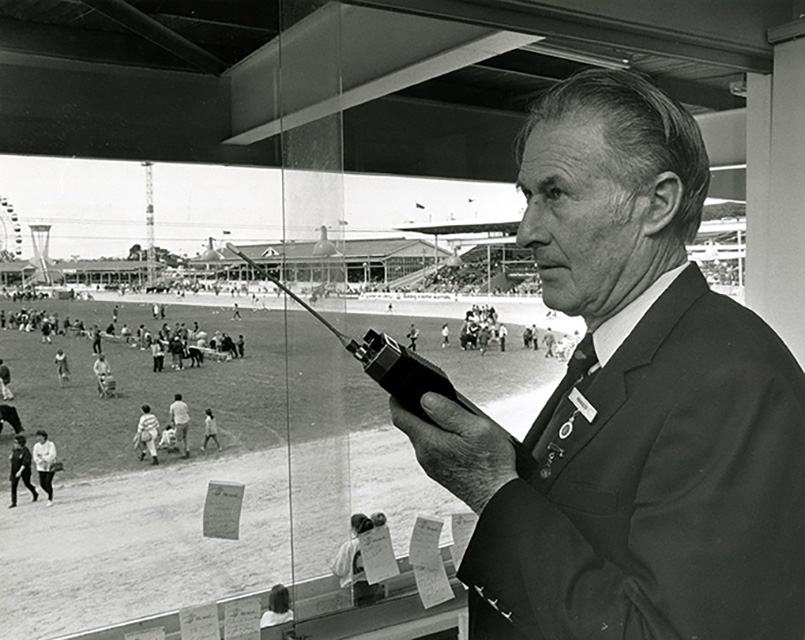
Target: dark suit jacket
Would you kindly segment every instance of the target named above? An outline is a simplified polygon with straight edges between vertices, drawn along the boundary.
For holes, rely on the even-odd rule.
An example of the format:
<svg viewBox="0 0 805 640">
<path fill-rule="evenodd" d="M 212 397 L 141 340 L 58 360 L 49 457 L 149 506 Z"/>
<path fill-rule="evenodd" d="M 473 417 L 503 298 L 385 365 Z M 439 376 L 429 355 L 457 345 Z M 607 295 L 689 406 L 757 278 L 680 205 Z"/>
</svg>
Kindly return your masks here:
<svg viewBox="0 0 805 640">
<path fill-rule="evenodd" d="M 690 265 L 655 303 L 583 394 L 599 412 L 591 424 L 579 414 L 571 437 L 562 441 L 566 456 L 554 462 L 551 478 L 516 479 L 502 488 L 484 509 L 458 575 L 470 589 L 471 636 L 474 640 L 628 638 L 723 640 L 802 640 L 805 633 L 805 375 L 777 335 L 750 310 L 709 290 L 698 268 Z M 550 417 L 541 414 L 525 441 L 532 448 Z"/>
</svg>

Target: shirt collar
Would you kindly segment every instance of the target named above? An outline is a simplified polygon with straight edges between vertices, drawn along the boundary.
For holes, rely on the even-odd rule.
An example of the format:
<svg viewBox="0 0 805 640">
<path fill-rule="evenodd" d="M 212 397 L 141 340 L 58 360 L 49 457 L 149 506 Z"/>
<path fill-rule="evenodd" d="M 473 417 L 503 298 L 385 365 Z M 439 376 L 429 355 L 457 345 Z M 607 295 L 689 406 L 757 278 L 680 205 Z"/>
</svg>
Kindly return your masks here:
<svg viewBox="0 0 805 640">
<path fill-rule="evenodd" d="M 687 262 L 663 274 L 649 287 L 623 309 L 600 325 L 593 335 L 593 342 L 600 366 L 603 367 L 629 335 L 648 310 L 691 262 Z"/>
</svg>

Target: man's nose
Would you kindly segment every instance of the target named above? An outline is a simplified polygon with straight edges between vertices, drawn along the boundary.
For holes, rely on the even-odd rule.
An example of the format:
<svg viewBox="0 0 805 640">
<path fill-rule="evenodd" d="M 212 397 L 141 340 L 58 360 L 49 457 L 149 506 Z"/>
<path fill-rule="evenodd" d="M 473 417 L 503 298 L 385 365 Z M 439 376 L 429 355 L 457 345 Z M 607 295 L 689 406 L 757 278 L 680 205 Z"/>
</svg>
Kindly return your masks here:
<svg viewBox="0 0 805 640">
<path fill-rule="evenodd" d="M 537 245 L 547 243 L 546 230 L 542 222 L 538 205 L 533 201 L 528 203 L 518 228 L 517 239 L 517 243 L 520 247 L 527 248 L 532 248 Z"/>
</svg>

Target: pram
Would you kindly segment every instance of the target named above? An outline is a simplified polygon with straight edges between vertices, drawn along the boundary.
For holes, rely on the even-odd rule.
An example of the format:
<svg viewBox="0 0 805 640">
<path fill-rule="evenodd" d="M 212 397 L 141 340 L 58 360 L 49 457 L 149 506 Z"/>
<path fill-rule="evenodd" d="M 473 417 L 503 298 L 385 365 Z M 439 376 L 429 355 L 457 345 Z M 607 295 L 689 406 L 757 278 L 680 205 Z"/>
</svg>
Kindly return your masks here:
<svg viewBox="0 0 805 640">
<path fill-rule="evenodd" d="M 110 374 L 101 374 L 97 376 L 99 397 L 104 398 L 117 397 L 116 384 L 115 378 Z"/>
</svg>

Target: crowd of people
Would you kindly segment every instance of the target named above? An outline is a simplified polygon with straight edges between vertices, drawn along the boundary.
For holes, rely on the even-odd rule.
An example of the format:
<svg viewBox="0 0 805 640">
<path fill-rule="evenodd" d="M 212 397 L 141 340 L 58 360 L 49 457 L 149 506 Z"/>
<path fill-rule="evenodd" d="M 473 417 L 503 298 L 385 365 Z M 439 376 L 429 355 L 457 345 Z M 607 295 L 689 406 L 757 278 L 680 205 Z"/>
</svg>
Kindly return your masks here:
<svg viewBox="0 0 805 640">
<path fill-rule="evenodd" d="M 42 344 L 52 344 L 54 336 L 82 338 L 91 340 L 94 358 L 92 367 L 99 397 L 116 397 L 116 381 L 103 342 L 114 341 L 152 353 L 154 372 L 162 371 L 165 353 L 171 355 L 173 369 L 184 370 L 184 360 L 190 359 L 190 367 L 200 366 L 206 354 L 214 354 L 220 359 L 245 358 L 245 337 L 241 334 L 235 339 L 225 332 L 216 330 L 211 337 L 194 322 L 191 328 L 180 322 L 170 325 L 165 321 L 154 334 L 142 323 L 133 333 L 125 322 L 118 333 L 120 308 L 115 304 L 111 321 L 102 332 L 98 322 L 89 326 L 82 319 L 60 318 L 57 312 L 25 308 L 12 312 L 0 309 L 0 329 L 40 333 Z M 20 482 L 31 491 L 34 501 L 40 496 L 30 481 L 33 468 L 39 473 L 40 487 L 48 496 L 48 504 L 52 504 L 52 482 L 56 457 L 55 446 L 43 430 L 37 431 L 38 442 L 30 453 L 24 430 L 13 405 L 0 405 L 3 419 L 13 426 L 15 431 L 11 456 L 12 507 L 17 506 L 17 489 Z M 134 446 L 141 462 L 148 453 L 153 465 L 159 465 L 158 450 L 179 454 L 184 458 L 190 457 L 188 434 L 190 423 L 189 407 L 178 393 L 168 409 L 169 421 L 163 430 L 148 404 L 143 404 L 134 439 Z M 203 451 L 213 445 L 216 451 L 222 450 L 217 421 L 212 408 L 205 409 Z M 59 347 L 53 360 L 60 388 L 69 387 L 71 372 L 70 360 L 65 348 Z M 0 394 L 5 401 L 13 401 L 10 368 L 0 358 Z M 165 320 L 165 304 L 155 305 L 155 317 Z"/>
<path fill-rule="evenodd" d="M 473 305 L 471 309 L 466 311 L 459 333 L 459 345 L 462 351 L 477 350 L 484 356 L 492 343 L 497 343 L 502 353 L 506 351 L 508 332 L 506 325 L 499 321 L 497 313 L 493 306 L 484 304 L 484 305 Z M 441 330 L 442 342 L 442 348 L 450 347 L 450 334 L 449 325 L 444 323 Z"/>
</svg>

